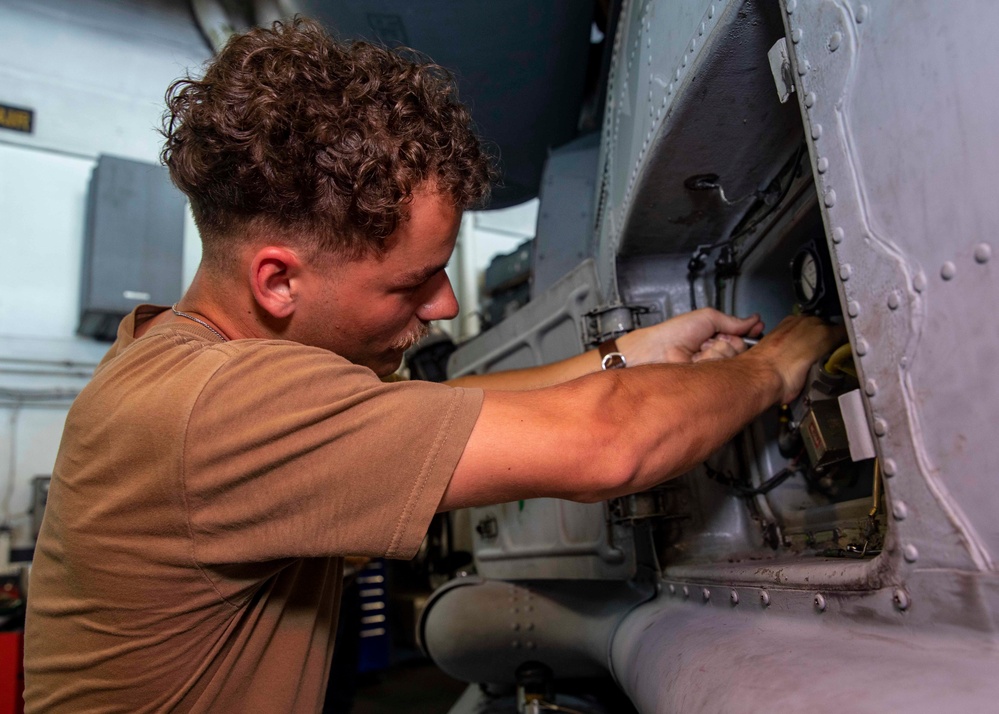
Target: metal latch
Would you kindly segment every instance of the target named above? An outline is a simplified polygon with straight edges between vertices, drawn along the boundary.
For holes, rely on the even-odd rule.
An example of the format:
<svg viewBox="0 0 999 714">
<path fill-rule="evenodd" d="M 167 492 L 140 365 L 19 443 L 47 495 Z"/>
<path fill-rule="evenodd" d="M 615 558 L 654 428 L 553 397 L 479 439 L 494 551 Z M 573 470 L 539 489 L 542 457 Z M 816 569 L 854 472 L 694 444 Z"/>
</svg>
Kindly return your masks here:
<svg viewBox="0 0 999 714">
<path fill-rule="evenodd" d="M 640 316 L 651 312 L 652 308 L 640 305 L 628 305 L 620 303 L 596 308 L 585 314 L 582 319 L 582 333 L 584 344 L 588 347 L 595 346 L 607 340 L 615 338 L 634 330 L 641 326 Z"/>
</svg>

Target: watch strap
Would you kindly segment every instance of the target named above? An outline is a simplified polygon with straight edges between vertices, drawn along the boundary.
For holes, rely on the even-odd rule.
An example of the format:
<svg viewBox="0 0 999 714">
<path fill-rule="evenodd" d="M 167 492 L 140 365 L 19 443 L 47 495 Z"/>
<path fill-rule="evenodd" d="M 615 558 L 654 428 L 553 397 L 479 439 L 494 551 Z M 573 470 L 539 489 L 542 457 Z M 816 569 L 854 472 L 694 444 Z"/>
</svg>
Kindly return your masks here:
<svg viewBox="0 0 999 714">
<path fill-rule="evenodd" d="M 598 347 L 598 351 L 601 357 L 601 370 L 626 368 L 627 364 L 625 356 L 619 350 L 615 339 L 612 338 L 601 343 Z"/>
<path fill-rule="evenodd" d="M 621 353 L 615 339 L 611 338 L 599 344 L 597 348 L 602 359 L 612 353 Z"/>
</svg>

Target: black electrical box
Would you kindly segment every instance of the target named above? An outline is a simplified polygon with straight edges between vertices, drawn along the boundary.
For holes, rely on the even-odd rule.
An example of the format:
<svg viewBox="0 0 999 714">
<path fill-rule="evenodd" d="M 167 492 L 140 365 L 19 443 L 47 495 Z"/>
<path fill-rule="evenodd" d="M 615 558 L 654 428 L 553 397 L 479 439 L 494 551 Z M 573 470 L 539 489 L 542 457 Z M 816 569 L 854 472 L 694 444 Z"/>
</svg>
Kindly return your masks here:
<svg viewBox="0 0 999 714">
<path fill-rule="evenodd" d="M 93 172 L 89 189 L 83 260 L 79 334 L 113 341 L 119 321 L 140 303 L 172 304 L 178 300 L 182 291 L 183 243 L 186 198 L 170 181 L 167 169 L 160 165 L 101 155 Z"/>
</svg>

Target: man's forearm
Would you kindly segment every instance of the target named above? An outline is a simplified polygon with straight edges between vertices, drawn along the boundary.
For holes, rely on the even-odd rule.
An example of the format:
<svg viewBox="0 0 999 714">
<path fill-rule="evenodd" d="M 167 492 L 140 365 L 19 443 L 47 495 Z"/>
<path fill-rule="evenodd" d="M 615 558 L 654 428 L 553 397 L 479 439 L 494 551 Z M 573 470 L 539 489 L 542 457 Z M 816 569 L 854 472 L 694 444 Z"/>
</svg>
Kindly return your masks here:
<svg viewBox="0 0 999 714">
<path fill-rule="evenodd" d="M 784 385 L 780 374 L 764 361 L 747 354 L 729 360 L 688 365 L 664 365 L 640 367 L 619 376 L 619 386 L 611 398 L 614 412 L 622 426 L 621 445 L 630 450 L 634 461 L 630 476 L 600 496 L 604 498 L 646 489 L 670 477 L 687 472 L 729 440 L 748 423 L 779 401 Z"/>
<path fill-rule="evenodd" d="M 441 506 L 442 510 L 541 496 L 593 501 L 642 490 L 690 469 L 733 436 L 743 426 L 779 400 L 784 381 L 768 363 L 747 354 L 729 360 L 685 365 L 652 365 L 595 374 L 557 387 L 529 392 L 487 392 L 482 411 Z"/>
<path fill-rule="evenodd" d="M 600 369 L 600 358 L 596 350 L 589 351 L 557 362 L 534 367 L 483 374 L 471 374 L 446 381 L 448 385 L 458 387 L 473 387 L 491 390 L 506 391 L 519 391 L 543 388 L 563 383 Z"/>
</svg>

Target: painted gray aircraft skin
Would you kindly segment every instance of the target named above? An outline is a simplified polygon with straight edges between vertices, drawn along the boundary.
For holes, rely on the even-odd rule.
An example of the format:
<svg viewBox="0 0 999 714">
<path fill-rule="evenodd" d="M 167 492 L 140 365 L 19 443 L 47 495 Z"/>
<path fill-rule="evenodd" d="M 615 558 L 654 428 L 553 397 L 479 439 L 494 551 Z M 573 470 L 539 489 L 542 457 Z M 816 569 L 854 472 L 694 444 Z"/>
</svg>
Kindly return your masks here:
<svg viewBox="0 0 999 714">
<path fill-rule="evenodd" d="M 454 580 L 434 595 L 422 623 L 422 640 L 438 665 L 470 682 L 511 683 L 517 665 L 532 660 L 550 665 L 557 679 L 611 675 L 640 712 L 875 711 L 999 711 L 999 437 L 999 388 L 994 374 L 999 336 L 997 262 L 999 140 L 996 136 L 999 3 L 928 0 L 707 0 L 624 2 L 614 40 L 607 109 L 599 149 L 555 152 L 543 185 L 533 300 L 506 321 L 460 349 L 450 362 L 453 375 L 548 362 L 574 354 L 605 337 L 707 304 L 741 315 L 759 311 L 770 326 L 798 305 L 846 324 L 852 353 L 816 366 L 805 400 L 759 420 L 695 471 L 635 497 L 591 505 L 541 499 L 474 510 L 476 576 Z M 816 450 L 816 434 L 833 424 L 818 415 L 838 404 L 854 454 Z M 565 255 L 586 257 L 565 272 Z"/>
</svg>

